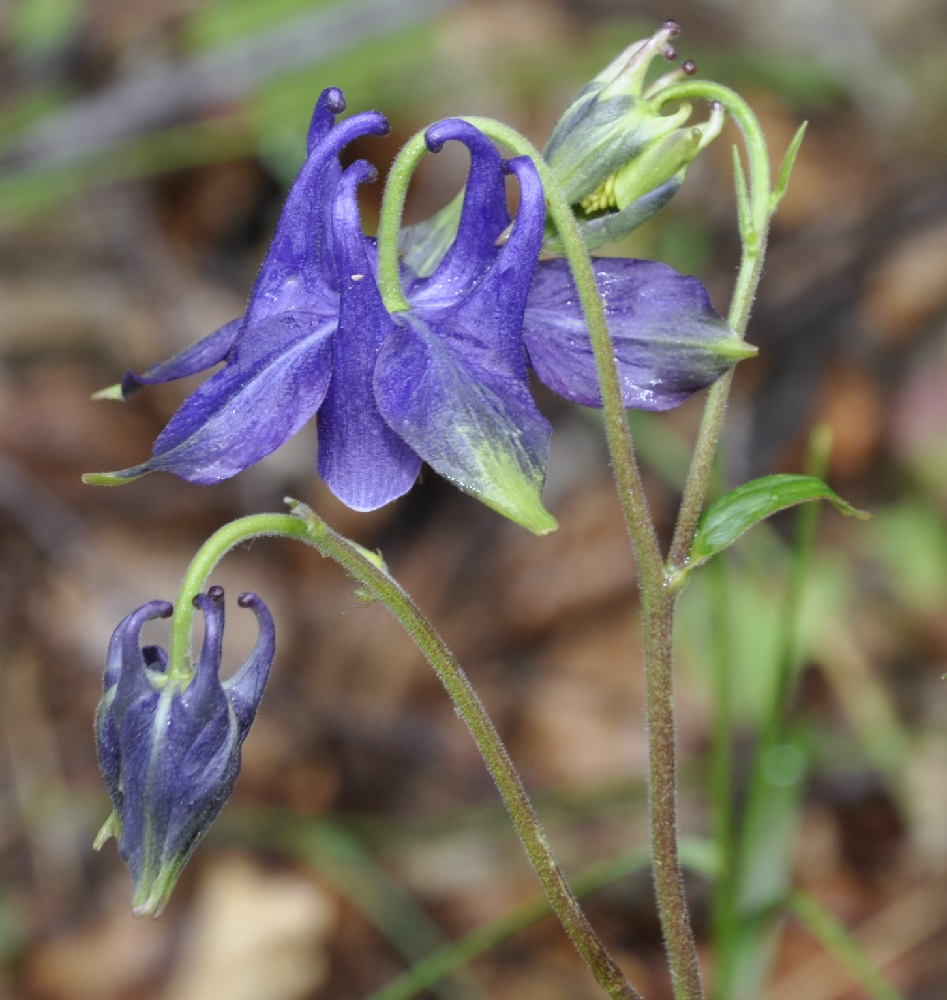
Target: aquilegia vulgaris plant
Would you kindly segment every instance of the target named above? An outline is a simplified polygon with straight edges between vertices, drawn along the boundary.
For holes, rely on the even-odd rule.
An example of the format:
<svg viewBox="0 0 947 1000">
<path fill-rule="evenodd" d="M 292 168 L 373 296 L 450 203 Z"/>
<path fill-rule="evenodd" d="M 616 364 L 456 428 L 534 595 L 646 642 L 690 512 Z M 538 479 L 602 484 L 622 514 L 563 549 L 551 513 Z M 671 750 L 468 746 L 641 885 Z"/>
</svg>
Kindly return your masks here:
<svg viewBox="0 0 947 1000">
<path fill-rule="evenodd" d="M 319 97 L 308 133 L 307 156 L 291 189 L 244 313 L 195 345 L 99 394 L 121 399 L 147 387 L 213 370 L 158 434 L 150 458 L 126 470 L 88 475 L 87 482 L 112 485 L 164 470 L 196 484 L 212 484 L 236 475 L 278 448 L 313 418 L 318 428 L 317 471 L 335 495 L 353 510 L 371 511 L 408 492 L 425 463 L 462 490 L 540 536 L 557 527 L 542 498 L 551 429 L 532 397 L 530 373 L 571 402 L 601 410 L 619 494 L 638 568 L 647 692 L 651 845 L 656 895 L 676 1000 L 699 1000 L 704 994 L 678 856 L 671 640 L 676 599 L 693 569 L 727 547 L 752 524 L 788 505 L 823 497 L 850 514 L 852 510 L 813 476 L 773 476 L 747 484 L 705 506 L 733 365 L 756 352 L 743 339 L 761 270 L 769 221 L 783 193 L 803 131 L 794 139 L 774 184 L 761 127 L 743 99 L 725 87 L 697 79 L 689 62 L 649 83 L 646 76 L 656 57 L 678 58 L 670 43 L 678 28 L 668 21 L 652 37 L 635 43 L 574 98 L 541 153 L 516 131 L 492 119 L 452 118 L 436 123 L 406 143 L 387 176 L 377 237 L 366 235 L 356 199 L 358 186 L 376 176 L 365 160 L 342 167 L 339 155 L 352 140 L 386 136 L 388 121 L 375 110 L 344 117 L 344 95 L 331 87 Z M 132 875 L 135 913 L 159 913 L 186 861 L 230 794 L 274 654 L 274 624 L 262 600 L 246 593 L 238 601 L 260 621 L 257 646 L 232 680 L 219 681 L 224 592 L 207 581 L 220 557 L 247 539 L 273 535 L 301 540 L 335 561 L 403 624 L 438 675 L 475 740 L 557 916 L 603 990 L 614 999 L 641 1000 L 588 922 L 553 855 L 512 762 L 464 673 L 433 627 L 391 576 L 381 558 L 333 532 L 315 511 L 293 499 L 288 513 L 254 514 L 226 525 L 208 539 L 187 571 L 175 606 L 152 600 L 120 622 L 108 651 L 103 696 L 95 723 L 99 760 L 113 809 L 95 844 L 114 836 Z M 746 168 L 735 158 L 742 259 L 727 319 L 716 313 L 701 282 L 654 261 L 588 255 L 649 219 L 680 188 L 689 164 L 718 135 L 726 118 L 738 124 L 745 145 Z M 666 410 L 710 386 L 671 546 L 663 552 L 647 505 L 625 410 Z M 419 160 L 452 141 L 466 146 L 470 168 L 463 195 L 425 223 L 401 228 L 405 190 Z M 172 616 L 170 650 L 139 643 L 145 621 Z M 196 664 L 190 651 L 194 608 L 204 617 L 204 643 Z M 518 187 L 518 209 L 510 218 L 506 189 L 509 175 Z M 694 100 L 710 107 L 704 122 L 692 123 Z M 733 986 L 721 972 L 714 989 L 722 1000 Z"/>
</svg>

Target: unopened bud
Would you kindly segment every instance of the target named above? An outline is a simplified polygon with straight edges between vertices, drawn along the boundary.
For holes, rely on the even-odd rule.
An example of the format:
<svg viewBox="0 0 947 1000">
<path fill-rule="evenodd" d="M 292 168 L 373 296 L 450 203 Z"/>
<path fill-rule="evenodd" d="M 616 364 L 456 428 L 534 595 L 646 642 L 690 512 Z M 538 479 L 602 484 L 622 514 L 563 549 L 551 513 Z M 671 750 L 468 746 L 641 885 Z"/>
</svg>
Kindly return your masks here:
<svg viewBox="0 0 947 1000">
<path fill-rule="evenodd" d="M 621 238 L 655 214 L 682 185 L 688 164 L 721 130 L 724 113 L 716 107 L 705 123 L 691 124 L 692 107 L 686 103 L 670 114 L 664 114 L 664 90 L 695 70 L 690 60 L 646 87 L 645 78 L 655 57 L 678 58 L 669 41 L 679 31 L 675 22 L 667 22 L 651 37 L 633 44 L 579 92 L 557 124 L 543 154 L 578 219 L 588 250 Z M 556 250 L 555 237 L 546 243 L 547 249 Z"/>
</svg>

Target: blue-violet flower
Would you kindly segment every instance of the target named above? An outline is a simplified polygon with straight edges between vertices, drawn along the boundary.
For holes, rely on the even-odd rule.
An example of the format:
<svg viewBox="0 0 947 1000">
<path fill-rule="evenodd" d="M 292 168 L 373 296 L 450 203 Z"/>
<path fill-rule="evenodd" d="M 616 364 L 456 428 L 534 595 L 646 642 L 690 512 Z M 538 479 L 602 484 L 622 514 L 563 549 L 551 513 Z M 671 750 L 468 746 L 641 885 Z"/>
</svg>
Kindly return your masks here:
<svg viewBox="0 0 947 1000">
<path fill-rule="evenodd" d="M 320 96 L 309 132 L 308 157 L 294 182 L 244 315 L 144 375 L 127 374 L 118 391 L 123 397 L 141 386 L 177 379 L 225 363 L 185 401 L 156 440 L 150 460 L 121 472 L 89 475 L 87 481 L 113 485 L 155 470 L 170 471 L 191 482 L 207 484 L 228 478 L 274 451 L 316 414 L 319 439 L 317 468 L 331 490 L 353 510 L 372 510 L 405 493 L 416 480 L 422 461 L 466 491 L 539 534 L 556 526 L 540 500 L 551 431 L 529 393 L 528 367 L 564 396 L 586 405 L 600 405 L 591 346 L 569 272 L 561 261 L 538 261 L 545 222 L 544 196 L 534 166 L 523 157 L 504 162 L 491 141 L 466 121 L 451 118 L 427 130 L 428 147 L 436 151 L 448 140 L 462 141 L 470 152 L 471 166 L 455 238 L 426 277 L 401 266 L 407 310 L 388 313 L 377 286 L 377 247 L 362 231 L 356 197 L 357 185 L 374 175 L 363 160 L 342 171 L 337 154 L 351 139 L 388 130 L 381 114 L 368 112 L 334 123 L 345 104 L 340 91 L 329 88 Z M 713 311 L 700 283 L 652 262 L 601 259 L 595 262 L 627 405 L 657 410 L 674 406 L 752 352 Z M 511 228 L 503 180 L 513 172 L 520 185 L 520 206 Z"/>
<path fill-rule="evenodd" d="M 165 906 L 182 868 L 230 795 L 241 764 L 241 748 L 255 716 L 274 656 L 275 632 L 270 612 L 254 594 L 241 594 L 238 603 L 256 613 L 260 637 L 248 659 L 232 677 L 222 683 L 219 677 L 224 619 L 222 588 L 212 586 L 207 594 L 199 594 L 194 601 L 205 617 L 205 634 L 201 655 L 190 679 L 171 676 L 167 653 L 159 646 L 139 644 L 144 622 L 172 614 L 171 604 L 152 600 L 127 616 L 116 628 L 108 648 L 103 696 L 96 713 L 95 730 L 98 759 L 113 809 L 95 840 L 97 850 L 112 835 L 132 875 L 134 913 L 158 915 Z"/>
</svg>

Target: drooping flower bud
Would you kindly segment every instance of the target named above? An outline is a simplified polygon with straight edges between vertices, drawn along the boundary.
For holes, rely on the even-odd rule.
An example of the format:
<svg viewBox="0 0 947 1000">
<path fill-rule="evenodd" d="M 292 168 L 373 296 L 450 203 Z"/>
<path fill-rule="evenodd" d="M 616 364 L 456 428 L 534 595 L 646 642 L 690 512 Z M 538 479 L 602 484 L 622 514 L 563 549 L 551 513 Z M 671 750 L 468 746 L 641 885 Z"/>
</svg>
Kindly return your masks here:
<svg viewBox="0 0 947 1000">
<path fill-rule="evenodd" d="M 592 250 L 624 236 L 659 211 L 681 187 L 689 163 L 721 130 L 724 114 L 716 106 L 705 124 L 688 124 L 693 109 L 686 103 L 670 114 L 663 114 L 666 89 L 696 68 L 689 61 L 646 87 L 645 78 L 655 57 L 678 58 L 669 41 L 679 32 L 676 22 L 668 21 L 650 38 L 635 42 L 578 93 L 555 127 L 543 154 L 578 219 L 587 248 Z M 555 236 L 546 242 L 547 249 L 557 250 Z"/>
<path fill-rule="evenodd" d="M 96 837 L 96 850 L 112 835 L 133 879 L 133 913 L 158 915 L 166 904 L 182 868 L 230 795 L 240 768 L 242 746 L 259 705 L 274 654 L 275 632 L 271 615 L 262 600 L 252 594 L 242 594 L 237 603 L 255 612 L 260 634 L 253 652 L 234 676 L 222 683 L 219 677 L 224 620 L 223 589 L 214 587 L 194 599 L 205 618 L 205 635 L 201 654 L 190 678 L 176 679 L 168 672 L 169 657 L 161 646 L 140 646 L 140 631 L 147 620 L 171 616 L 172 605 L 161 601 L 149 602 L 127 616 L 115 629 L 107 654 L 103 696 L 96 713 L 95 732 L 99 765 L 114 809 Z"/>
</svg>

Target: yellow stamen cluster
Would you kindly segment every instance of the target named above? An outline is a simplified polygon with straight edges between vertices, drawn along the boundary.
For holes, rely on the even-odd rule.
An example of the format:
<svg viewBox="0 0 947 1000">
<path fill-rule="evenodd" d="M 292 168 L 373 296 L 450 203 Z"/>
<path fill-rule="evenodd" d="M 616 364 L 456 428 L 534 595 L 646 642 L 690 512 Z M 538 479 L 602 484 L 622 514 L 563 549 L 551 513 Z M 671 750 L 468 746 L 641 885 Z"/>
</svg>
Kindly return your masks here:
<svg viewBox="0 0 947 1000">
<path fill-rule="evenodd" d="M 617 207 L 615 191 L 616 175 L 611 175 L 591 194 L 582 199 L 580 205 L 584 212 L 588 214 Z"/>
</svg>

